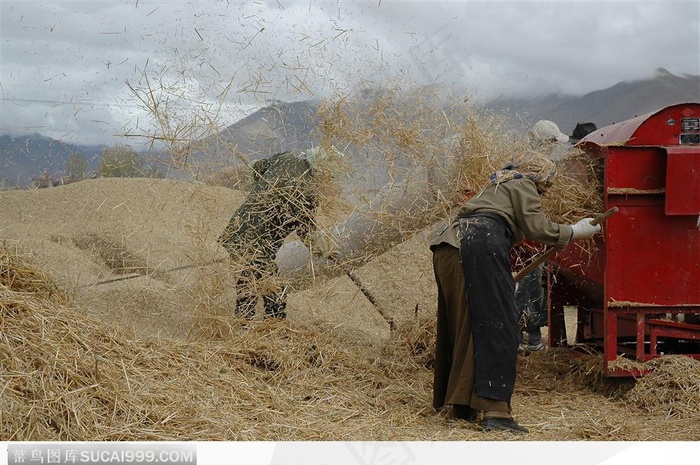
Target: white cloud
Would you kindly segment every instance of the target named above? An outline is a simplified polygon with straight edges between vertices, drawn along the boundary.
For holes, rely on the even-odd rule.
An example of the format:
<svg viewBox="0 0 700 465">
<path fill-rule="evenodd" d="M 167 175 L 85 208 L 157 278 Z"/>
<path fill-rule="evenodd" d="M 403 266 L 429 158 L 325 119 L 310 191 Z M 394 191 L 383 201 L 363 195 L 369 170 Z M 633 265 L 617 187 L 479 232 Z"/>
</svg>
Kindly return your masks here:
<svg viewBox="0 0 700 465">
<path fill-rule="evenodd" d="M 245 112 L 273 99 L 299 100 L 351 91 L 356 85 L 458 83 L 478 98 L 554 92 L 581 94 L 652 74 L 655 68 L 664 67 L 676 74 L 700 74 L 700 5 L 696 2 L 396 2 L 242 2 L 209 1 L 175 2 L 129 1 L 45 2 L 2 2 L 2 66 L 0 85 L 2 96 L 2 132 L 23 132 L 37 128 L 44 134 L 76 142 L 111 142 L 136 122 L 146 128 L 149 116 L 129 90 L 127 83 L 139 87 L 147 76 L 154 86 L 168 86 L 172 93 L 167 103 L 184 112 L 221 103 L 223 93 L 227 96 L 219 118 L 222 125 L 231 124 Z"/>
</svg>

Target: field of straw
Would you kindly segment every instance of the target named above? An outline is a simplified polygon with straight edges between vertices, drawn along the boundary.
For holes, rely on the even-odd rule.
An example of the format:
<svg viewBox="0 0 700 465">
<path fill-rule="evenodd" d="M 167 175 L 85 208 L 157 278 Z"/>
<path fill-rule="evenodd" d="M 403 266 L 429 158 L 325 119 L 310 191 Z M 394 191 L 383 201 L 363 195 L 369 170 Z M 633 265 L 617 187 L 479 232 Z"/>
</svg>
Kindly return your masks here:
<svg viewBox="0 0 700 465">
<path fill-rule="evenodd" d="M 481 432 L 476 425 L 451 419 L 447 411 L 434 412 L 431 403 L 435 292 L 428 240 L 436 225 L 448 218 L 452 201 L 442 192 L 425 203 L 426 213 L 390 214 L 397 226 L 372 254 L 356 254 L 351 264 L 359 281 L 373 294 L 374 305 L 344 272 L 310 258 L 289 274 L 288 319 L 242 321 L 233 317 L 235 276 L 227 254 L 215 241 L 247 193 L 218 185 L 162 179 L 111 179 L 88 180 L 50 189 L 0 192 L 0 441 L 195 440 L 606 440 L 697 440 L 700 409 L 700 363 L 685 357 L 667 357 L 652 363 L 653 371 L 642 379 L 605 379 L 599 374 L 600 356 L 573 357 L 567 349 L 551 349 L 520 358 L 513 408 L 516 419 L 531 430 L 527 436 Z M 445 185 L 478 185 L 506 151 L 474 124 L 461 125 L 459 174 Z M 365 129 L 338 107 L 328 109 L 339 126 L 325 125 L 328 142 L 347 150 L 347 130 L 354 131 L 353 148 L 361 152 L 365 130 L 381 135 L 379 115 L 373 128 Z M 567 222 L 598 208 L 591 193 L 575 206 L 566 203 L 576 190 L 563 178 L 569 192 L 557 194 L 547 207 L 554 217 Z M 386 137 L 405 154 L 414 146 L 431 147 L 431 140 L 407 124 Z M 324 224 L 330 225 L 360 209 L 360 196 L 345 194 L 347 200 L 323 211 Z M 483 158 L 463 157 L 463 153 L 480 154 Z"/>
</svg>

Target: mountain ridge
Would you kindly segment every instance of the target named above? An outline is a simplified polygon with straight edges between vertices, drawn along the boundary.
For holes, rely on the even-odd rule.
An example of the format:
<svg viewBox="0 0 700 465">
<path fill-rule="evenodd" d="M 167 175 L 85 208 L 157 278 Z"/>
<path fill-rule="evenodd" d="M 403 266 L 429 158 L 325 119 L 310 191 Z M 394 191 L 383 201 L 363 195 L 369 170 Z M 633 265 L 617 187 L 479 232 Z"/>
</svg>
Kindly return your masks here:
<svg viewBox="0 0 700 465">
<path fill-rule="evenodd" d="M 658 68 L 653 77 L 643 80 L 622 81 L 608 88 L 591 92 L 579 97 L 556 95 L 550 95 L 542 99 L 515 99 L 496 102 L 486 106 L 489 110 L 506 116 L 514 126 L 521 130 L 526 130 L 539 119 L 548 119 L 555 122 L 562 132 L 570 135 L 578 122 L 594 122 L 599 128 L 658 110 L 667 106 L 680 103 L 700 102 L 700 75 L 675 75 L 663 68 Z"/>
<path fill-rule="evenodd" d="M 498 99 L 479 108 L 502 117 L 508 126 L 519 132 L 525 131 L 539 119 L 553 120 L 563 132 L 570 135 L 578 122 L 592 122 L 601 127 L 679 103 L 700 102 L 700 75 L 675 75 L 663 68 L 658 68 L 650 79 L 622 81 L 608 88 L 590 92 L 582 96 L 572 96 L 553 94 L 538 98 Z M 223 167 L 238 163 L 237 158 L 232 156 L 233 151 L 251 162 L 287 150 L 300 151 L 319 143 L 320 135 L 317 128 L 319 122 L 318 111 L 322 103 L 316 99 L 293 102 L 276 101 L 254 112 L 207 138 L 197 141 L 194 159 L 207 159 Z M 46 172 L 51 176 L 60 176 L 65 170 L 68 157 L 75 152 L 84 155 L 90 169 L 94 169 L 105 146 L 78 145 L 68 144 L 34 133 L 20 136 L 0 135 L 0 188 L 28 187 L 30 180 Z M 363 100 L 377 98 L 378 92 L 368 90 L 363 93 Z"/>
</svg>

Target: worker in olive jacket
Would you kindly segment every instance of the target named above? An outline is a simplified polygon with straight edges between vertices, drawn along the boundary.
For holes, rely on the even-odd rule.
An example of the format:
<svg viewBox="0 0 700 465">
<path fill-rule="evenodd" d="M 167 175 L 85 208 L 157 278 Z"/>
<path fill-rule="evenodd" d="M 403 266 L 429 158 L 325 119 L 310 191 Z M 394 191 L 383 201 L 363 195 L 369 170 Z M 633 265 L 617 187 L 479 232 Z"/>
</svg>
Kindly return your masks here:
<svg viewBox="0 0 700 465">
<path fill-rule="evenodd" d="M 266 317 L 286 318 L 285 290 L 276 277 L 278 269 L 274 258 L 287 236 L 295 232 L 298 236 L 312 251 L 323 254 L 327 245 L 314 240 L 317 236 L 313 235 L 315 211 L 318 205 L 318 197 L 315 180 L 317 166 L 320 160 L 326 158 L 324 150 L 316 148 L 297 155 L 291 152 L 278 153 L 269 158 L 256 161 L 252 166 L 252 189 L 244 202 L 233 215 L 219 240 L 230 254 L 237 273 L 236 289 L 237 295 L 235 312 L 238 317 L 253 318 L 260 295 L 262 297 Z"/>
<path fill-rule="evenodd" d="M 510 165 L 492 175 L 488 185 L 459 209 L 455 219 L 430 244 L 438 293 L 437 330 L 433 404 L 436 409 L 451 404 L 456 418 L 475 422 L 482 411 L 481 427 L 485 430 L 508 430 L 519 433 L 528 432 L 513 419 L 511 411 L 511 398 L 514 389 L 520 330 L 518 312 L 515 302 L 515 284 L 511 270 L 509 252 L 511 247 L 526 239 L 552 246 L 565 247 L 571 239 L 591 238 L 601 228 L 590 224 L 591 218 L 586 218 L 573 225 L 559 224 L 550 220 L 541 210 L 541 195 L 552 185 L 556 172 L 554 163 L 544 157 L 530 156 L 520 166 Z"/>
</svg>

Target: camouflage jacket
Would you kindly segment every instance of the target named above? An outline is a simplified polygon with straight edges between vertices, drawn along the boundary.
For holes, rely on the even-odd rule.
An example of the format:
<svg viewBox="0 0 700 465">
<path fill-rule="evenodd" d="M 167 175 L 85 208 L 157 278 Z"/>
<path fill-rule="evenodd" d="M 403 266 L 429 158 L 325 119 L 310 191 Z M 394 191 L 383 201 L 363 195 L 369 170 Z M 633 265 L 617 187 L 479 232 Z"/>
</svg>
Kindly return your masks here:
<svg viewBox="0 0 700 465">
<path fill-rule="evenodd" d="M 309 233 L 314 229 L 314 215 L 317 204 L 317 197 L 314 181 L 314 173 L 308 161 L 290 152 L 283 152 L 266 159 L 256 161 L 252 166 L 252 190 L 244 202 L 234 214 L 219 240 L 232 255 L 252 260 L 272 261 L 287 236 L 294 232 L 306 243 Z"/>
</svg>

